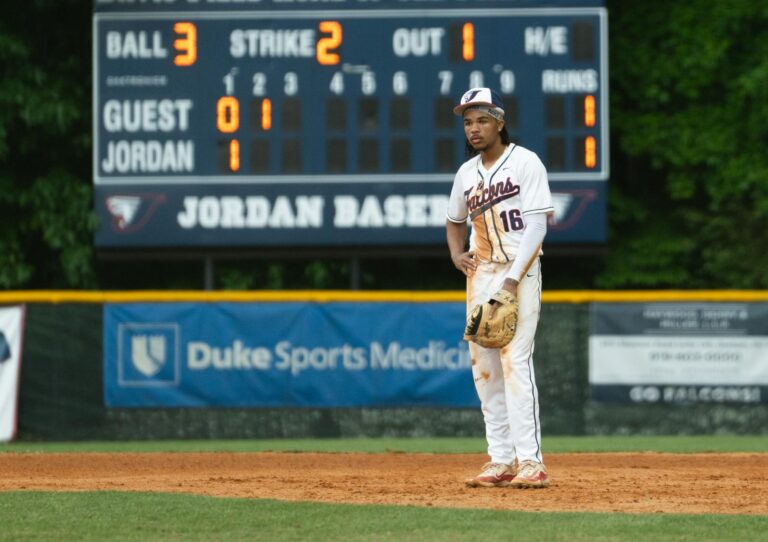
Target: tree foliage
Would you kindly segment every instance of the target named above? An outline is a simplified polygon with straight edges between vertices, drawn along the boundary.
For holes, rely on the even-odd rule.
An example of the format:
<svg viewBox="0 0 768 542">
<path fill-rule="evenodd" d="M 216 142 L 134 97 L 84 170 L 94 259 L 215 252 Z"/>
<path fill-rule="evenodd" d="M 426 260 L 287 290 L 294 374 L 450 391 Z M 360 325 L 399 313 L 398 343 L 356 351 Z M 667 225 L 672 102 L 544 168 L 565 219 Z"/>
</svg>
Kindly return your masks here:
<svg viewBox="0 0 768 542">
<path fill-rule="evenodd" d="M 768 3 L 748 0 L 667 2 L 653 0 L 641 2 L 609 2 L 610 15 L 612 170 L 610 188 L 611 249 L 595 282 L 601 287 L 768 288 L 768 186 Z"/>
<path fill-rule="evenodd" d="M 33 287 L 86 287 L 95 285 L 94 260 L 91 237 L 94 221 L 91 211 L 90 165 L 90 4 L 71 0 L 22 2 L 14 8 L 7 6 L 0 21 L 0 71 L 3 83 L 0 87 L 0 288 Z"/>
</svg>

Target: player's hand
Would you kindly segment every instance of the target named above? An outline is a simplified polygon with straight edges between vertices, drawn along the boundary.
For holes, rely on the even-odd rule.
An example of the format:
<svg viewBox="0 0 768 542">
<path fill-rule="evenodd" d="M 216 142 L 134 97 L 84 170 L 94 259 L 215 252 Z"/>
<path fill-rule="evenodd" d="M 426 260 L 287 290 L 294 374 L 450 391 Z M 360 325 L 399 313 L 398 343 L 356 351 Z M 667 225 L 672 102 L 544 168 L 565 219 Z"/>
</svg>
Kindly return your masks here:
<svg viewBox="0 0 768 542">
<path fill-rule="evenodd" d="M 517 296 L 518 285 L 518 281 L 510 278 L 506 278 L 501 288 L 508 291 L 514 295 Z"/>
<path fill-rule="evenodd" d="M 477 262 L 474 258 L 474 252 L 468 251 L 456 255 L 452 255 L 452 260 L 456 268 L 468 277 L 472 276 L 476 270 L 477 266 Z"/>
<path fill-rule="evenodd" d="M 502 286 L 502 290 L 510 292 L 513 296 L 517 297 L 518 285 L 519 283 L 515 280 L 510 278 L 506 278 Z M 497 308 L 497 304 L 494 300 L 489 301 L 490 305 L 489 313 L 488 317 L 492 318 Z"/>
</svg>

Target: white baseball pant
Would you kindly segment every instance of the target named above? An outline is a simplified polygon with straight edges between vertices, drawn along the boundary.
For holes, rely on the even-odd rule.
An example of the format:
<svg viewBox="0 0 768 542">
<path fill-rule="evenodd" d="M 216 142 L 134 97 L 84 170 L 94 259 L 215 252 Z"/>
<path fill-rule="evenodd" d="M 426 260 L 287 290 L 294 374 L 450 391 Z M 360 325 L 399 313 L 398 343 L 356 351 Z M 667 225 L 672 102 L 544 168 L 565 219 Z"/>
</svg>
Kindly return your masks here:
<svg viewBox="0 0 768 542">
<path fill-rule="evenodd" d="M 474 382 L 480 400 L 485 423 L 488 452 L 492 462 L 511 464 L 516 457 L 520 461 L 531 460 L 543 463 L 539 415 L 539 403 L 533 364 L 534 340 L 541 308 L 541 284 L 540 263 L 538 257 L 523 277 L 518 287 L 519 314 L 516 333 L 511 343 L 502 349 L 491 349 L 482 347 L 473 342 L 469 343 Z M 486 302 L 502 285 L 512 265 L 508 263 L 479 263 L 476 272 L 467 281 L 468 314 L 476 304 Z"/>
</svg>

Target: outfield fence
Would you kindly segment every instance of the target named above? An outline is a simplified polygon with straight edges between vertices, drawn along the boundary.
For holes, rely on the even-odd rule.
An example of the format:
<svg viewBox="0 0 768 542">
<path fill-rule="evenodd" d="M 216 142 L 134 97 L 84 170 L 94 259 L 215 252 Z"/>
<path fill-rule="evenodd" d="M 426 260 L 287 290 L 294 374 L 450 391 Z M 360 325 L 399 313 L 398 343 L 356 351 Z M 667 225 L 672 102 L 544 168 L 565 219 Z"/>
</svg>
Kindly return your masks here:
<svg viewBox="0 0 768 542">
<path fill-rule="evenodd" d="M 483 436 L 483 422 L 478 408 L 399 407 L 373 408 L 239 408 L 233 407 L 159 408 L 107 408 L 104 397 L 104 305 L 115 303 L 271 303 L 287 301 L 313 303 L 352 302 L 463 303 L 464 292 L 337 292 L 333 291 L 279 292 L 108 292 L 22 291 L 0 293 L 0 304 L 22 304 L 27 305 L 19 397 L 17 440 L 101 440 L 140 439 L 420 436 Z M 540 398 L 543 433 L 554 435 L 660 434 L 768 434 L 768 410 L 764 404 L 604 404 L 591 401 L 589 393 L 589 320 L 591 303 L 706 302 L 730 302 L 751 303 L 768 301 L 768 291 L 674 291 L 612 292 L 562 291 L 545 292 L 535 351 L 535 366 Z"/>
</svg>

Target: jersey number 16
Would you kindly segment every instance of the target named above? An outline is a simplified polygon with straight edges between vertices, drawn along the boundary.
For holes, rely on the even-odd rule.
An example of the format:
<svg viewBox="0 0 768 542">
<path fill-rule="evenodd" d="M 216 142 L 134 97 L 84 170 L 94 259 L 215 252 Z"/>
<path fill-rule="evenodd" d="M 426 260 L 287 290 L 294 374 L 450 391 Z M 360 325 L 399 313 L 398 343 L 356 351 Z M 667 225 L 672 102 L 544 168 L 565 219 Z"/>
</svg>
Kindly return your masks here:
<svg viewBox="0 0 768 542">
<path fill-rule="evenodd" d="M 518 231 L 524 229 L 524 223 L 521 216 L 520 211 L 516 209 L 501 212 L 500 215 L 505 231 Z"/>
</svg>

